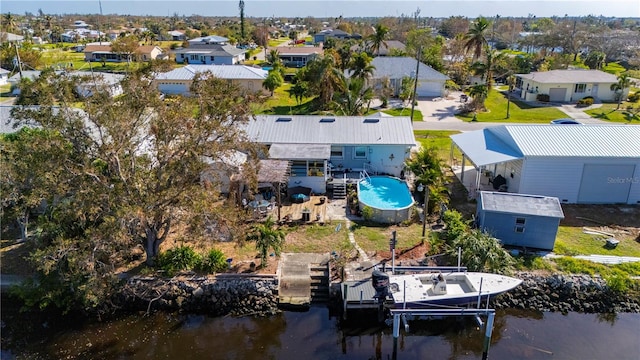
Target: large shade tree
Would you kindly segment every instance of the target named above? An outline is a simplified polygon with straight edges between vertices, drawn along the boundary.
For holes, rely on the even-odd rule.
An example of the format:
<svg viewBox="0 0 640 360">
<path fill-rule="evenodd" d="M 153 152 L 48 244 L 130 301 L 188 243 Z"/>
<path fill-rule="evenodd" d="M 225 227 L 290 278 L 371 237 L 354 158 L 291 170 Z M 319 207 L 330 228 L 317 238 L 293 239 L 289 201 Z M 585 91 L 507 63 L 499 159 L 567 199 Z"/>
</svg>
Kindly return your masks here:
<svg viewBox="0 0 640 360">
<path fill-rule="evenodd" d="M 255 155 L 256 145 L 250 142 L 241 128 L 250 118 L 251 94 L 243 93 L 237 86 L 206 73 L 197 75 L 192 84 L 189 97 L 177 97 L 164 101 L 151 81 L 152 68 L 129 75 L 123 83 L 124 95 L 115 97 L 97 87 L 90 98 L 78 98 L 75 89 L 79 80 L 47 71 L 29 86 L 22 89 L 21 96 L 40 106 L 18 108 L 12 112 L 16 119 L 39 126 L 42 130 L 59 135 L 68 152 L 51 152 L 50 161 L 58 167 L 60 176 L 48 178 L 52 201 L 42 219 L 38 252 L 38 266 L 44 276 L 54 276 L 60 284 L 51 289 L 84 289 L 73 293 L 73 297 L 80 297 L 87 308 L 99 306 L 106 295 L 106 282 L 122 264 L 133 247 L 141 245 L 145 249 L 147 263 L 152 264 L 163 243 L 179 228 L 193 238 L 208 239 L 231 238 L 240 231 L 232 231 L 238 222 L 238 212 L 220 201 L 215 175 L 204 183 L 201 175 L 215 162 L 224 161 L 239 150 Z M 255 184 L 256 160 L 250 155 L 243 176 L 249 184 Z M 59 292 L 42 294 L 41 299 L 63 296 Z M 72 106 L 82 100 L 82 111 Z M 46 167 L 36 175 L 46 177 Z"/>
</svg>

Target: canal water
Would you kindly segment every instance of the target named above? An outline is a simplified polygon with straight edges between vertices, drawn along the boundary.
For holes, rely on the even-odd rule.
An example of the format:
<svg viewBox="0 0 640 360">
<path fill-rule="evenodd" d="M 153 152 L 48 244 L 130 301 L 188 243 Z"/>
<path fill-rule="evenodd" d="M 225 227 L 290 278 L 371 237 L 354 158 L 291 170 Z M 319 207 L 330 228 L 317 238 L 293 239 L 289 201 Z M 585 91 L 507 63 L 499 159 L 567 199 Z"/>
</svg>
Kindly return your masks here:
<svg viewBox="0 0 640 360">
<path fill-rule="evenodd" d="M 2 307 L 2 359 L 261 359 L 481 359 L 484 333 L 472 319 L 444 319 L 411 322 L 408 334 L 402 328 L 399 339 L 394 343 L 390 327 L 378 324 L 375 315 L 355 315 L 346 321 L 341 320 L 324 307 L 314 307 L 304 312 L 286 312 L 267 318 L 244 317 L 240 318 L 227 317 L 215 318 L 199 315 L 181 315 L 157 313 L 150 316 L 132 315 L 101 323 L 69 319 L 63 320 L 26 319 L 22 316 L 12 315 L 14 309 Z M 489 359 L 601 359 L 636 360 L 640 358 L 640 314 L 611 314 L 547 313 L 508 310 L 497 312 L 491 346 L 488 355 Z"/>
</svg>

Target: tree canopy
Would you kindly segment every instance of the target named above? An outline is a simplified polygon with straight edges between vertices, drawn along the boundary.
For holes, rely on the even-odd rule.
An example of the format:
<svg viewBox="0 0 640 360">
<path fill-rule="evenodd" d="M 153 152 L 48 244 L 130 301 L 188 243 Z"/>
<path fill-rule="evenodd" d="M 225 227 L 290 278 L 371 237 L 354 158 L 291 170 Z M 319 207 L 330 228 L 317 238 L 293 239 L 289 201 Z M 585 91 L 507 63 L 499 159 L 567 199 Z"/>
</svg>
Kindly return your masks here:
<svg viewBox="0 0 640 360">
<path fill-rule="evenodd" d="M 25 153 L 38 150 L 49 162 L 47 167 L 32 169 L 48 191 L 39 196 L 48 204 L 40 222 L 36 265 L 42 278 L 53 287 L 39 286 L 40 298 L 66 298 L 78 302 L 88 309 L 97 307 L 107 296 L 117 268 L 125 264 L 132 248 L 143 245 L 147 263 L 152 264 L 163 242 L 171 236 L 178 237 L 187 232 L 191 238 L 207 240 L 230 239 L 240 231 L 232 231 L 239 224 L 238 212 L 220 199 L 215 175 L 204 182 L 202 175 L 214 162 L 223 162 L 239 150 L 249 154 L 243 177 L 250 184 L 255 184 L 257 145 L 249 141 L 241 128 L 250 119 L 250 94 L 245 94 L 237 86 L 206 73 L 196 76 L 190 90 L 190 96 L 163 99 L 150 80 L 151 68 L 130 74 L 122 83 L 124 94 L 116 97 L 97 88 L 91 97 L 79 98 L 73 89 L 78 86 L 77 79 L 52 72 L 43 72 L 40 78 L 22 89 L 21 96 L 38 106 L 19 107 L 12 112 L 13 117 L 24 123 L 35 125 L 44 133 L 57 139 L 49 148 L 36 149 L 38 142 L 12 146 L 15 161 L 29 161 Z M 16 166 L 12 183 L 25 184 L 29 173 Z M 72 106 L 79 101 L 83 104 L 81 110 Z M 71 294 L 58 289 L 71 289 Z M 29 198 L 31 204 L 38 199 Z"/>
</svg>

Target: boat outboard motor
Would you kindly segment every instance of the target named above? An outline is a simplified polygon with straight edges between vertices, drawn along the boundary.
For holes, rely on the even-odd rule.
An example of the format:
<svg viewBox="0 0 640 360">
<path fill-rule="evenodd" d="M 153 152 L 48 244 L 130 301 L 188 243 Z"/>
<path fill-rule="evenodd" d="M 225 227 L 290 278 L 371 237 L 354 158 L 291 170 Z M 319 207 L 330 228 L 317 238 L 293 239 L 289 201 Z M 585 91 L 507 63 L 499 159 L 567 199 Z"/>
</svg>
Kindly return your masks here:
<svg viewBox="0 0 640 360">
<path fill-rule="evenodd" d="M 375 296 L 381 304 L 386 299 L 389 293 L 389 282 L 390 284 L 389 275 L 386 273 L 375 269 L 372 273 L 372 285 L 376 292 Z"/>
</svg>

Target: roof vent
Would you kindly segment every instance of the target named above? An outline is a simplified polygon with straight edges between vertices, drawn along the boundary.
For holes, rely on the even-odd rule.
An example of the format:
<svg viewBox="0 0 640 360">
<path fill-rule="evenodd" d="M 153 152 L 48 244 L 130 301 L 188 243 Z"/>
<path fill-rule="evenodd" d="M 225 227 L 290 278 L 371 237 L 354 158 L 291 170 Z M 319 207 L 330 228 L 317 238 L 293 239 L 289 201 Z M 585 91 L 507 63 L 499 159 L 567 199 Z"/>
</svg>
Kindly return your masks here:
<svg viewBox="0 0 640 360">
<path fill-rule="evenodd" d="M 381 120 L 377 118 L 365 118 L 364 121 L 364 123 L 377 123 Z"/>
<path fill-rule="evenodd" d="M 281 117 L 276 120 L 278 122 L 288 122 L 292 121 L 292 118 L 288 117 Z"/>
<path fill-rule="evenodd" d="M 322 118 L 321 120 L 320 118 L 320 123 L 330 123 L 335 122 L 335 118 Z"/>
</svg>

